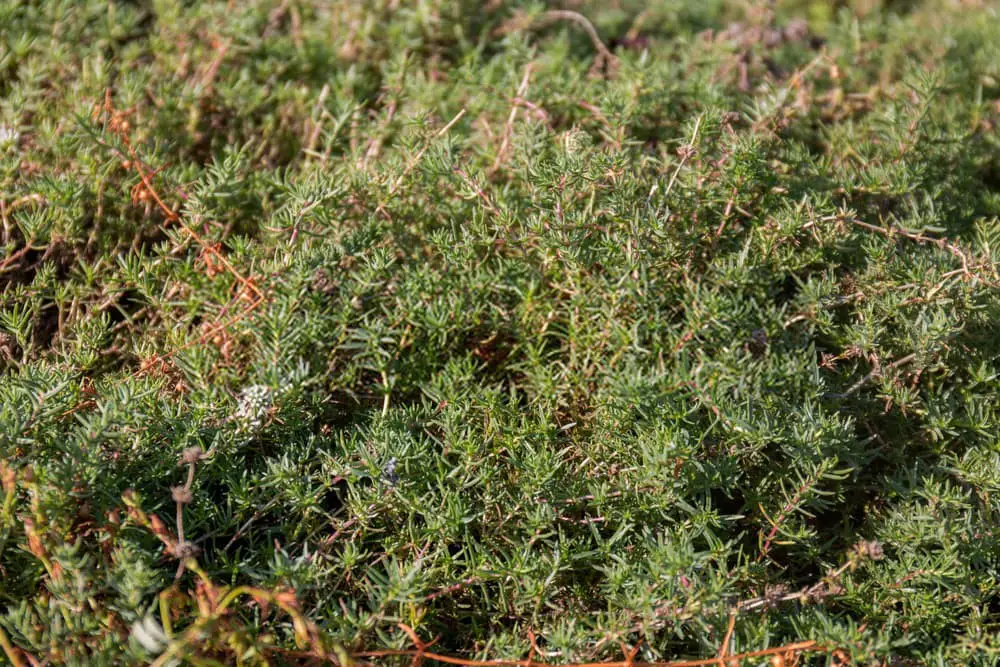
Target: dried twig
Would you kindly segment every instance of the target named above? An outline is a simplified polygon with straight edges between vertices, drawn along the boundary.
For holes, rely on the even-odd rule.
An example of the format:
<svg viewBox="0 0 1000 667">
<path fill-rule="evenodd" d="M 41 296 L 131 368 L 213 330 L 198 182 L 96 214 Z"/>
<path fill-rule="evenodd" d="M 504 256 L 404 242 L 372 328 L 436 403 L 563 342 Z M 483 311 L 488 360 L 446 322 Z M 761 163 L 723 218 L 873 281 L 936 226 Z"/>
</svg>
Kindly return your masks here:
<svg viewBox="0 0 1000 667">
<path fill-rule="evenodd" d="M 391 185 L 385 200 L 391 199 L 397 192 L 406 178 L 418 164 L 426 151 L 429 147 L 431 142 L 427 141 L 424 145 L 407 165 L 402 174 Z M 449 122 L 432 136 L 432 140 L 439 138 L 447 133 L 466 113 L 466 109 L 462 108 Z M 377 206 L 376 211 L 385 215 L 385 201 Z"/>
<path fill-rule="evenodd" d="M 819 581 L 796 592 L 778 595 L 766 595 L 742 602 L 736 607 L 740 611 L 751 611 L 783 602 L 798 601 L 829 596 L 831 589 L 845 572 L 855 566 L 857 561 L 851 557 L 848 561 Z"/>
<path fill-rule="evenodd" d="M 323 124 L 322 122 L 325 110 L 324 104 L 330 92 L 330 88 L 329 83 L 326 83 L 321 90 L 314 107 L 313 116 L 317 117 L 312 123 L 312 127 L 304 147 L 303 152 L 309 155 L 314 152 Z"/>
<path fill-rule="evenodd" d="M 527 91 L 533 64 L 529 62 L 526 66 L 524 72 L 522 79 L 517 89 L 516 93 L 503 133 L 500 146 L 493 164 L 490 169 L 491 173 L 498 170 L 506 154 L 508 147 L 513 127 L 519 106 L 516 101 L 522 99 Z"/>
<path fill-rule="evenodd" d="M 836 297 L 829 302 L 820 306 L 821 309 L 828 310 L 846 305 L 862 299 L 866 296 L 863 292 L 858 291 L 850 295 Z M 804 312 L 796 315 L 785 321 L 782 327 L 786 329 L 798 322 L 807 320 L 811 318 L 812 313 Z"/>
<path fill-rule="evenodd" d="M 398 108 L 398 100 L 392 99 L 387 105 L 385 118 L 380 125 L 379 130 L 375 131 L 373 136 L 369 143 L 365 154 L 358 164 L 358 169 L 362 171 L 367 171 L 369 164 L 377 158 L 381 150 L 388 129 L 394 118 Z"/>
<path fill-rule="evenodd" d="M 577 12 L 569 10 L 550 10 L 545 12 L 541 15 L 540 20 L 549 21 L 567 20 L 578 24 L 585 30 L 602 60 L 609 65 L 617 65 L 618 59 L 604 43 L 601 39 L 592 23 L 583 15 Z"/>
<path fill-rule="evenodd" d="M 227 40 L 223 41 L 217 41 L 214 45 L 216 55 L 206 68 L 204 73 L 198 82 L 198 87 L 204 96 L 210 91 L 222 63 L 231 45 L 231 40 Z"/>
<path fill-rule="evenodd" d="M 976 278 L 990 286 L 997 286 L 996 283 L 992 283 L 971 272 L 969 259 L 966 253 L 956 245 L 943 239 L 938 239 L 912 232 L 896 227 L 885 228 L 852 218 L 847 220 L 857 226 L 883 235 L 891 239 L 898 235 L 921 244 L 930 243 L 946 250 L 961 261 L 961 273 L 970 278 Z"/>
<path fill-rule="evenodd" d="M 136 195 L 143 194 L 151 198 L 162 212 L 169 222 L 175 222 L 194 240 L 201 246 L 204 252 L 215 256 L 230 274 L 249 291 L 259 298 L 264 296 L 253 282 L 241 275 L 223 255 L 212 245 L 206 242 L 201 236 L 182 221 L 179 213 L 165 203 L 154 186 L 151 179 L 154 172 L 149 171 L 138 156 L 129 136 L 129 124 L 125 118 L 129 113 L 116 110 L 111 101 L 111 92 L 108 88 L 105 93 L 105 100 L 100 109 L 104 116 L 104 120 L 108 128 L 119 137 L 125 146 L 126 154 L 113 145 L 104 144 L 124 158 L 124 166 L 133 169 L 140 178 L 140 184 L 135 190 Z"/>
<path fill-rule="evenodd" d="M 0 626 L 0 646 L 13 667 L 25 667 L 25 663 L 21 657 L 21 652 L 13 646 L 2 626 Z"/>
<path fill-rule="evenodd" d="M 894 361 L 883 368 L 880 366 L 875 368 L 869 373 L 856 382 L 843 393 L 832 393 L 828 395 L 835 398 L 845 398 L 850 396 L 855 393 L 871 380 L 882 376 L 884 370 L 890 370 L 908 364 L 916 358 L 916 353 L 912 353 Z"/>
<path fill-rule="evenodd" d="M 123 160 L 123 166 L 136 172 L 141 181 L 133 190 L 134 200 L 151 199 L 169 221 L 178 224 L 185 233 L 197 243 L 207 255 L 217 259 L 227 272 L 233 276 L 243 288 L 235 299 L 250 297 L 251 304 L 229 320 L 213 327 L 199 338 L 167 354 L 143 361 L 142 371 L 162 366 L 164 361 L 197 342 L 203 342 L 219 331 L 223 330 L 246 317 L 264 302 L 266 296 L 253 280 L 244 277 L 214 245 L 209 243 L 183 221 L 177 211 L 166 204 L 152 183 L 152 177 L 156 172 L 148 168 L 138 155 L 129 135 L 130 126 L 127 117 L 130 112 L 117 110 L 112 103 L 110 88 L 105 91 L 105 101 L 94 110 L 94 118 L 102 117 L 106 128 L 119 137 L 124 147 L 124 151 L 116 146 L 97 140 L 103 145 L 117 153 Z"/>
<path fill-rule="evenodd" d="M 518 14 L 497 29 L 494 34 L 500 35 L 529 28 L 536 24 L 547 23 L 563 20 L 573 22 L 582 27 L 587 34 L 598 54 L 594 64 L 596 69 L 606 66 L 610 69 L 616 68 L 620 61 L 603 42 L 590 20 L 580 13 L 569 10 L 548 10 L 536 16 L 529 16 L 522 12 Z"/>
<path fill-rule="evenodd" d="M 696 153 L 696 144 L 698 137 L 703 115 L 699 115 L 692 131 L 692 135 L 687 145 L 680 149 L 681 158 L 670 178 L 662 196 L 665 198 L 669 195 L 676 181 L 680 171 L 684 166 L 689 158 Z"/>
<path fill-rule="evenodd" d="M 720 647 L 717 657 L 721 660 L 725 659 L 728 653 L 730 644 L 735 628 L 735 624 L 737 615 L 735 610 L 730 614 L 726 633 Z M 722 662 L 718 664 L 726 664 L 726 662 Z"/>
<path fill-rule="evenodd" d="M 483 202 L 485 208 L 495 215 L 499 215 L 499 211 L 490 199 L 488 195 L 479 187 L 465 171 L 456 167 L 453 171 L 461 178 L 468 188 L 470 188 Z"/>
</svg>

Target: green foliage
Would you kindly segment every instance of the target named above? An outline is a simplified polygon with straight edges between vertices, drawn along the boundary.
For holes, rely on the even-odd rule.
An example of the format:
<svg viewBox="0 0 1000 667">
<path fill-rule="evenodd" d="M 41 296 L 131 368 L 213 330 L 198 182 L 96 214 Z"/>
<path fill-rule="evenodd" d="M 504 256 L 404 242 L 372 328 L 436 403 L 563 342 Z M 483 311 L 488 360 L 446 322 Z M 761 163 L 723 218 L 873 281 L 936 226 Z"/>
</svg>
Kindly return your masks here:
<svg viewBox="0 0 1000 667">
<path fill-rule="evenodd" d="M 814 639 L 832 664 L 995 664 L 1000 617 L 1000 391 L 1000 274 L 1000 20 L 989 2 L 573 2 L 574 14 L 519 2 L 66 2 L 0 2 L 0 474 L 0 642 L 11 662 L 29 656 L 69 664 L 278 661 L 312 651 L 339 655 L 411 645 L 402 622 L 447 653 L 500 659 L 527 655 L 529 630 L 552 662 L 618 659 L 623 641 L 647 661 L 716 655 L 733 612 L 732 653 Z"/>
</svg>

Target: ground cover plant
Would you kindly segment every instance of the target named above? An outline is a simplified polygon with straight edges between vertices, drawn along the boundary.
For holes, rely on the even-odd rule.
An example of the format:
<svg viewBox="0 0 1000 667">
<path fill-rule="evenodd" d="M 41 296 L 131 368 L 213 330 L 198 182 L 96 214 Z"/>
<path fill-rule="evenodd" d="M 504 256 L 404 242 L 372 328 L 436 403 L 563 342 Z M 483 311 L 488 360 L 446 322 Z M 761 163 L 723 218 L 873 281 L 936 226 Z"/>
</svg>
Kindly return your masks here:
<svg viewBox="0 0 1000 667">
<path fill-rule="evenodd" d="M 993 3 L 955 0 L 815 2 L 583 0 L 558 4 L 424 0 L 223 2 L 0 1 L 0 497 L 0 646 L 9 664 L 421 664 L 427 653 L 507 664 L 702 661 L 694 664 L 845 665 L 996 664 L 1000 621 L 1000 336 L 1000 18 Z"/>
</svg>

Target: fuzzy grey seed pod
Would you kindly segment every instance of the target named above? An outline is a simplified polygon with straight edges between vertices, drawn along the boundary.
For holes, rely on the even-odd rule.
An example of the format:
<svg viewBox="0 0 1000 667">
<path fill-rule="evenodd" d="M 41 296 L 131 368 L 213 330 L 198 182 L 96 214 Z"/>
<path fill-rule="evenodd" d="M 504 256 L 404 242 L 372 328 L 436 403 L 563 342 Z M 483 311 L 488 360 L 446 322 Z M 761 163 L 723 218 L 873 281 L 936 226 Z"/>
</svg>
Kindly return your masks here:
<svg viewBox="0 0 1000 667">
<path fill-rule="evenodd" d="M 189 504 L 193 501 L 193 494 L 186 486 L 176 486 L 171 488 L 171 494 L 174 502 L 184 505 Z"/>
<path fill-rule="evenodd" d="M 182 560 L 197 556 L 200 552 L 200 548 L 192 542 L 187 541 L 178 542 L 172 549 L 172 552 L 175 557 Z"/>
<path fill-rule="evenodd" d="M 178 465 L 184 465 L 193 464 L 202 460 L 207 457 L 201 447 L 197 446 L 193 446 L 184 449 L 181 454 Z"/>
</svg>

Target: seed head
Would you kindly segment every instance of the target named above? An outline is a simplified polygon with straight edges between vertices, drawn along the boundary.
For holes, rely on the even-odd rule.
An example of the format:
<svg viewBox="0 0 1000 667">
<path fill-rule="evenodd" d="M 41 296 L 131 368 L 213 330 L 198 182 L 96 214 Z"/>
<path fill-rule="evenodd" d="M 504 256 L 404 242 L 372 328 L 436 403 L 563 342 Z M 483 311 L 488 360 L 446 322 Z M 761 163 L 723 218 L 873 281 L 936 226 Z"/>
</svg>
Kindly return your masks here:
<svg viewBox="0 0 1000 667">
<path fill-rule="evenodd" d="M 197 556 L 200 552 L 200 548 L 192 542 L 186 541 L 176 543 L 171 550 L 174 556 L 179 559 L 182 560 Z"/>
<path fill-rule="evenodd" d="M 884 549 L 880 542 L 876 540 L 863 540 L 854 545 L 853 552 L 861 559 L 880 560 L 884 557 Z"/>
<path fill-rule="evenodd" d="M 208 457 L 199 446 L 192 446 L 183 450 L 179 460 L 179 465 L 184 465 L 193 464 Z"/>
<path fill-rule="evenodd" d="M 186 486 L 176 486 L 171 488 L 171 494 L 173 499 L 176 503 L 184 505 L 189 504 L 193 501 L 193 494 Z"/>
<path fill-rule="evenodd" d="M 313 273 L 312 280 L 312 285 L 315 290 L 321 293 L 328 295 L 334 294 L 337 291 L 338 285 L 325 268 L 320 267 Z"/>
</svg>

